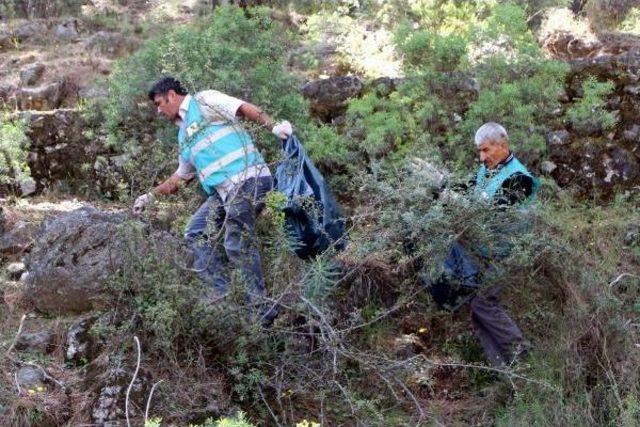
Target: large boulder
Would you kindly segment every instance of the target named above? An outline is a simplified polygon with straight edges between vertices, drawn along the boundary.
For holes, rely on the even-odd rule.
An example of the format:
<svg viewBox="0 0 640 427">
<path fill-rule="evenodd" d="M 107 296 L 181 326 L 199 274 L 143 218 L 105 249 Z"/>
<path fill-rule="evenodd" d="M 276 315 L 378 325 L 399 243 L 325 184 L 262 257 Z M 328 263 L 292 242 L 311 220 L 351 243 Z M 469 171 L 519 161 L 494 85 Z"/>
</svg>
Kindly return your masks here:
<svg viewBox="0 0 640 427">
<path fill-rule="evenodd" d="M 64 81 L 54 81 L 34 87 L 22 87 L 18 95 L 19 107 L 24 110 L 36 110 L 40 111 L 57 109 L 62 103 L 64 95 Z"/>
<path fill-rule="evenodd" d="M 580 195 L 591 198 L 604 199 L 611 199 L 616 192 L 634 188 L 640 185 L 640 152 L 625 148 L 621 141 L 612 142 L 604 138 L 580 137 L 563 145 L 549 145 L 549 158 L 555 167 L 548 172 L 560 186 L 570 188 Z"/>
<path fill-rule="evenodd" d="M 355 98 L 360 96 L 364 88 L 364 83 L 358 76 L 339 76 L 307 82 L 302 88 L 302 93 L 304 97 L 310 100 L 311 113 L 325 121 L 328 121 L 343 114 L 350 99 Z"/>
<path fill-rule="evenodd" d="M 29 40 L 42 39 L 46 37 L 48 31 L 47 26 L 43 22 L 35 21 L 26 21 L 18 25 L 14 30 L 13 35 L 17 41 L 22 42 Z"/>
<path fill-rule="evenodd" d="M 132 256 L 145 257 L 155 254 L 161 255 L 168 260 L 172 260 L 176 251 L 185 251 L 181 247 L 181 240 L 166 233 L 155 232 L 139 223 L 128 221 L 125 214 L 103 212 L 90 207 L 85 207 L 45 221 L 41 228 L 34 247 L 28 257 L 26 262 L 29 273 L 26 281 L 31 303 L 40 311 L 46 313 L 80 313 L 96 308 L 103 308 L 108 305 L 117 291 L 109 286 L 117 276 L 118 271 L 130 261 Z M 136 242 L 134 254 L 130 245 L 132 236 L 137 236 L 144 241 Z"/>
</svg>

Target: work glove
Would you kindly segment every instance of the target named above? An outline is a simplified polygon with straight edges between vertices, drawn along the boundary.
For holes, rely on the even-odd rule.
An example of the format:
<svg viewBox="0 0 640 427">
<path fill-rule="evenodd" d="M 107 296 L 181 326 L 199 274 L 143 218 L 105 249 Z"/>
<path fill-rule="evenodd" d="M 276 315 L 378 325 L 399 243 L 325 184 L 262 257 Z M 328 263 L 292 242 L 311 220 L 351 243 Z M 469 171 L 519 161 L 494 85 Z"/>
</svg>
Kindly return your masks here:
<svg viewBox="0 0 640 427">
<path fill-rule="evenodd" d="M 292 135 L 293 131 L 291 123 L 285 120 L 273 126 L 272 132 L 275 136 L 282 140 L 287 138 Z"/>
<path fill-rule="evenodd" d="M 144 208 L 147 204 L 152 203 L 155 199 L 154 195 L 150 192 L 140 196 L 135 200 L 132 211 L 135 216 L 140 215 L 144 209 Z"/>
</svg>

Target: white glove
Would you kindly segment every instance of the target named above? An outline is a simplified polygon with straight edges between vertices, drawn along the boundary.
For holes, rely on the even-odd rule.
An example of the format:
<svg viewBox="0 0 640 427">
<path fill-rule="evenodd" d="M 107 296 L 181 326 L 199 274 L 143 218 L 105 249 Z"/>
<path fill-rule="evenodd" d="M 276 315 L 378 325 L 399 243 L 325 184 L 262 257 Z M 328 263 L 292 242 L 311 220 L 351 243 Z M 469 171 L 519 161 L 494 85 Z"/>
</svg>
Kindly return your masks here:
<svg viewBox="0 0 640 427">
<path fill-rule="evenodd" d="M 135 216 L 140 215 L 144 209 L 144 208 L 147 204 L 152 203 L 155 199 L 154 195 L 151 193 L 147 193 L 140 196 L 135 200 L 132 211 Z"/>
<path fill-rule="evenodd" d="M 286 139 L 293 134 L 292 124 L 285 120 L 279 123 L 278 123 L 273 127 L 272 132 L 274 135 L 280 139 Z"/>
</svg>

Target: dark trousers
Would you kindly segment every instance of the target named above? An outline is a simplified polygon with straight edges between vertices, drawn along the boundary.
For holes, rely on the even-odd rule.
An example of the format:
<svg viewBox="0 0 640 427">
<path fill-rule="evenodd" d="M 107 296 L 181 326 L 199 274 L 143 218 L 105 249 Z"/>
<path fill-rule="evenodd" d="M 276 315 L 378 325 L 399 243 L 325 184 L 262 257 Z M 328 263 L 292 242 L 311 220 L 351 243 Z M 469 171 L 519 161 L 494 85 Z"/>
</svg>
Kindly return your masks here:
<svg viewBox="0 0 640 427">
<path fill-rule="evenodd" d="M 221 254 L 216 243 L 217 237 L 220 233 L 224 233 L 224 248 L 229 262 L 240 271 L 247 288 L 247 301 L 251 302 L 266 294 L 260 256 L 255 234 L 255 226 L 256 218 L 264 207 L 264 197 L 272 187 L 272 179 L 268 177 L 248 179 L 223 202 L 218 194 L 211 195 L 194 214 L 186 228 L 185 238 L 194 251 L 194 260 L 193 267 L 200 279 L 214 288 L 218 292 L 223 293 L 228 290 L 229 280 Z"/>
<path fill-rule="evenodd" d="M 444 269 L 450 285 L 455 283 L 459 289 L 470 291 L 477 288 L 476 294 L 469 299 L 472 326 L 488 360 L 493 366 L 502 366 L 511 364 L 518 353 L 527 348 L 528 344 L 518 326 L 509 316 L 500 304 L 501 288 L 481 283 L 480 261 L 474 259 L 461 244 L 455 242 L 445 262 Z M 480 258 L 486 263 L 490 258 L 495 261 L 506 256 L 509 250 L 504 250 L 492 257 L 487 254 L 485 250 L 479 250 Z M 467 298 L 462 297 L 455 301 L 459 304 Z"/>
<path fill-rule="evenodd" d="M 528 346 L 521 331 L 517 325 L 509 316 L 500 304 L 499 297 L 501 290 L 496 288 L 481 289 L 482 290 L 470 300 L 471 321 L 476 335 L 489 362 L 494 366 L 502 366 L 511 364 L 516 356 Z"/>
</svg>

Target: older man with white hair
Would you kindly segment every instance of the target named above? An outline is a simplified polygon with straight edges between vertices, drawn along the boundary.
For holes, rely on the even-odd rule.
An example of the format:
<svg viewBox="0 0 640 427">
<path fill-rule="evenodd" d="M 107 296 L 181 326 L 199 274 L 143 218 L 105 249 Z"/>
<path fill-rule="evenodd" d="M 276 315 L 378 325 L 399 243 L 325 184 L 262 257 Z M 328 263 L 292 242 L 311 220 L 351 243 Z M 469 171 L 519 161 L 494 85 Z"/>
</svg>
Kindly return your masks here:
<svg viewBox="0 0 640 427">
<path fill-rule="evenodd" d="M 453 310 L 457 309 L 464 302 L 469 301 L 472 323 L 476 334 L 490 363 L 496 367 L 510 364 L 529 347 L 520 329 L 501 306 L 499 300 L 500 288 L 492 286 L 485 286 L 481 283 L 481 267 L 460 243 L 455 243 L 444 264 L 445 274 L 430 286 L 430 290 L 435 299 L 441 306 Z M 497 123 L 490 122 L 480 126 L 475 135 L 475 142 L 482 164 L 471 184 L 474 196 L 480 199 L 491 200 L 497 206 L 518 205 L 518 208 L 524 208 L 534 199 L 538 182 L 522 163 L 510 152 L 508 135 L 504 127 Z M 506 252 L 492 255 L 492 261 L 506 256 Z M 485 253 L 481 257 L 489 257 Z"/>
</svg>

